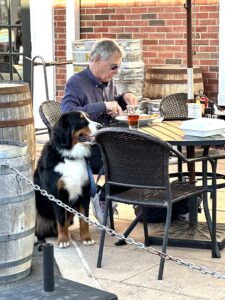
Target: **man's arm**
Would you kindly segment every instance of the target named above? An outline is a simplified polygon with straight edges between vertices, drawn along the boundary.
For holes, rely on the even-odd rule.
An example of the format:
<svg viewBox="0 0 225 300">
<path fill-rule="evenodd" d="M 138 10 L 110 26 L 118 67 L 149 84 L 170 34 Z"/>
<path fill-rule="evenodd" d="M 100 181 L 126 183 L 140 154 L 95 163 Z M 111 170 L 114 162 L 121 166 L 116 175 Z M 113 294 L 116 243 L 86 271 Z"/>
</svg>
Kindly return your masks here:
<svg viewBox="0 0 225 300">
<path fill-rule="evenodd" d="M 64 97 L 62 98 L 62 102 L 61 109 L 63 113 L 66 112 L 75 111 L 73 110 L 83 111 L 87 113 L 92 120 L 97 120 L 98 116 L 102 113 L 106 113 L 106 108 L 105 104 L 100 102 L 98 103 L 89 103 L 89 99 L 91 99 L 91 94 L 88 98 L 88 93 L 87 89 L 84 93 L 85 84 L 81 88 L 80 84 L 75 81 L 71 80 L 69 80 L 66 85 L 65 90 Z"/>
</svg>

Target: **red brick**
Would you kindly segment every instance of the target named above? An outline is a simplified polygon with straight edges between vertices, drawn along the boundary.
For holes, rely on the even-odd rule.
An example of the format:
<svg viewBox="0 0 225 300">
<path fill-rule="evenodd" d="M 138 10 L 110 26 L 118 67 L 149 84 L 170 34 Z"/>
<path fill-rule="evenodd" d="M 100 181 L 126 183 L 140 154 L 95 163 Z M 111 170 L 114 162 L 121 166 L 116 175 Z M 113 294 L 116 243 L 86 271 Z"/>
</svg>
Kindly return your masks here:
<svg viewBox="0 0 225 300">
<path fill-rule="evenodd" d="M 86 9 L 85 14 L 89 14 L 93 15 L 97 14 L 101 14 L 101 9 Z"/>
<path fill-rule="evenodd" d="M 108 29 L 108 32 L 111 33 L 119 33 L 124 32 L 124 28 L 120 27 L 112 27 Z"/>
<path fill-rule="evenodd" d="M 95 33 L 100 32 L 98 33 L 103 32 L 108 32 L 108 28 L 104 27 L 105 28 L 101 27 L 94 27 L 94 32 L 97 32 Z"/>
</svg>

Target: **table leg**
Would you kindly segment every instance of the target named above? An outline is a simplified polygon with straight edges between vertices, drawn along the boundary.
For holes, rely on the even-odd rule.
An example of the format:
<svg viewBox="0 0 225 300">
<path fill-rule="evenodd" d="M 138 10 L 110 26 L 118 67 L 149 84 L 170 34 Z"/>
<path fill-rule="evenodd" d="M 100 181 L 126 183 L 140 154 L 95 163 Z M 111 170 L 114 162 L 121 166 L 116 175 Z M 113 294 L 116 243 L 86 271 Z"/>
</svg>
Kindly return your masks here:
<svg viewBox="0 0 225 300">
<path fill-rule="evenodd" d="M 190 222 L 189 220 L 190 226 L 197 226 L 198 218 L 197 219 L 198 213 L 198 205 L 197 201 L 192 201 L 192 198 L 189 204 L 189 212 Z M 195 164 L 193 163 L 191 164 L 189 164 L 188 169 L 190 175 L 189 179 L 191 184 L 195 184 L 196 180 L 195 175 Z M 187 146 L 187 158 L 191 158 L 195 157 L 195 150 L 194 146 Z"/>
</svg>

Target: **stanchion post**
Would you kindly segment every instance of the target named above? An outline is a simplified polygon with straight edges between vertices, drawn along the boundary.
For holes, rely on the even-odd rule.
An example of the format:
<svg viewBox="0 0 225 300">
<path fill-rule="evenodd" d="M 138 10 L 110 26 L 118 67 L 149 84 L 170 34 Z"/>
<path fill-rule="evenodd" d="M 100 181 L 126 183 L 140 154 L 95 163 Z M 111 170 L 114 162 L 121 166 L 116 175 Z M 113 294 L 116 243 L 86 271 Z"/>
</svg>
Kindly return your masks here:
<svg viewBox="0 0 225 300">
<path fill-rule="evenodd" d="M 52 244 L 48 243 L 43 246 L 43 285 L 44 291 L 49 292 L 51 292 L 55 290 L 54 268 L 54 249 Z"/>
</svg>

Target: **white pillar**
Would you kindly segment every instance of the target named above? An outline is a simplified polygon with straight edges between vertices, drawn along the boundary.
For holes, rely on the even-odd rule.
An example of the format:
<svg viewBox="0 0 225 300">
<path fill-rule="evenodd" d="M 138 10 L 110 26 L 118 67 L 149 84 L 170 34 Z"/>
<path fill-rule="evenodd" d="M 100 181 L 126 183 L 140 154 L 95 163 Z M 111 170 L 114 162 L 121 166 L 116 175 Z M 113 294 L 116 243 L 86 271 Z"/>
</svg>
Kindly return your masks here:
<svg viewBox="0 0 225 300">
<path fill-rule="evenodd" d="M 32 51 L 32 55 L 31 59 L 36 56 L 42 56 L 46 62 L 50 62 L 54 60 L 54 41 L 53 18 L 53 5 L 52 0 L 30 0 L 30 11 L 31 33 Z M 39 115 L 39 111 L 38 111 L 40 103 L 46 100 L 46 95 L 44 79 L 43 66 L 34 66 L 33 97 L 33 108 L 36 128 L 43 128 L 44 126 Z M 49 97 L 50 100 L 54 100 L 54 67 L 47 67 L 47 78 Z"/>
<path fill-rule="evenodd" d="M 219 9 L 220 7 L 219 15 L 220 13 L 219 20 L 220 21 L 219 28 L 219 89 L 218 100 L 218 104 L 222 106 L 225 106 L 225 54 L 224 56 L 225 50 L 224 36 L 225 28 L 225 17 L 224 19 L 225 13 L 225 1 L 220 1 Z"/>
<path fill-rule="evenodd" d="M 67 0 L 66 3 L 66 54 L 67 60 L 72 60 L 72 43 L 75 39 L 79 39 L 80 37 L 80 1 L 78 0 Z M 67 80 L 73 73 L 73 66 L 71 65 L 67 65 Z"/>
</svg>

